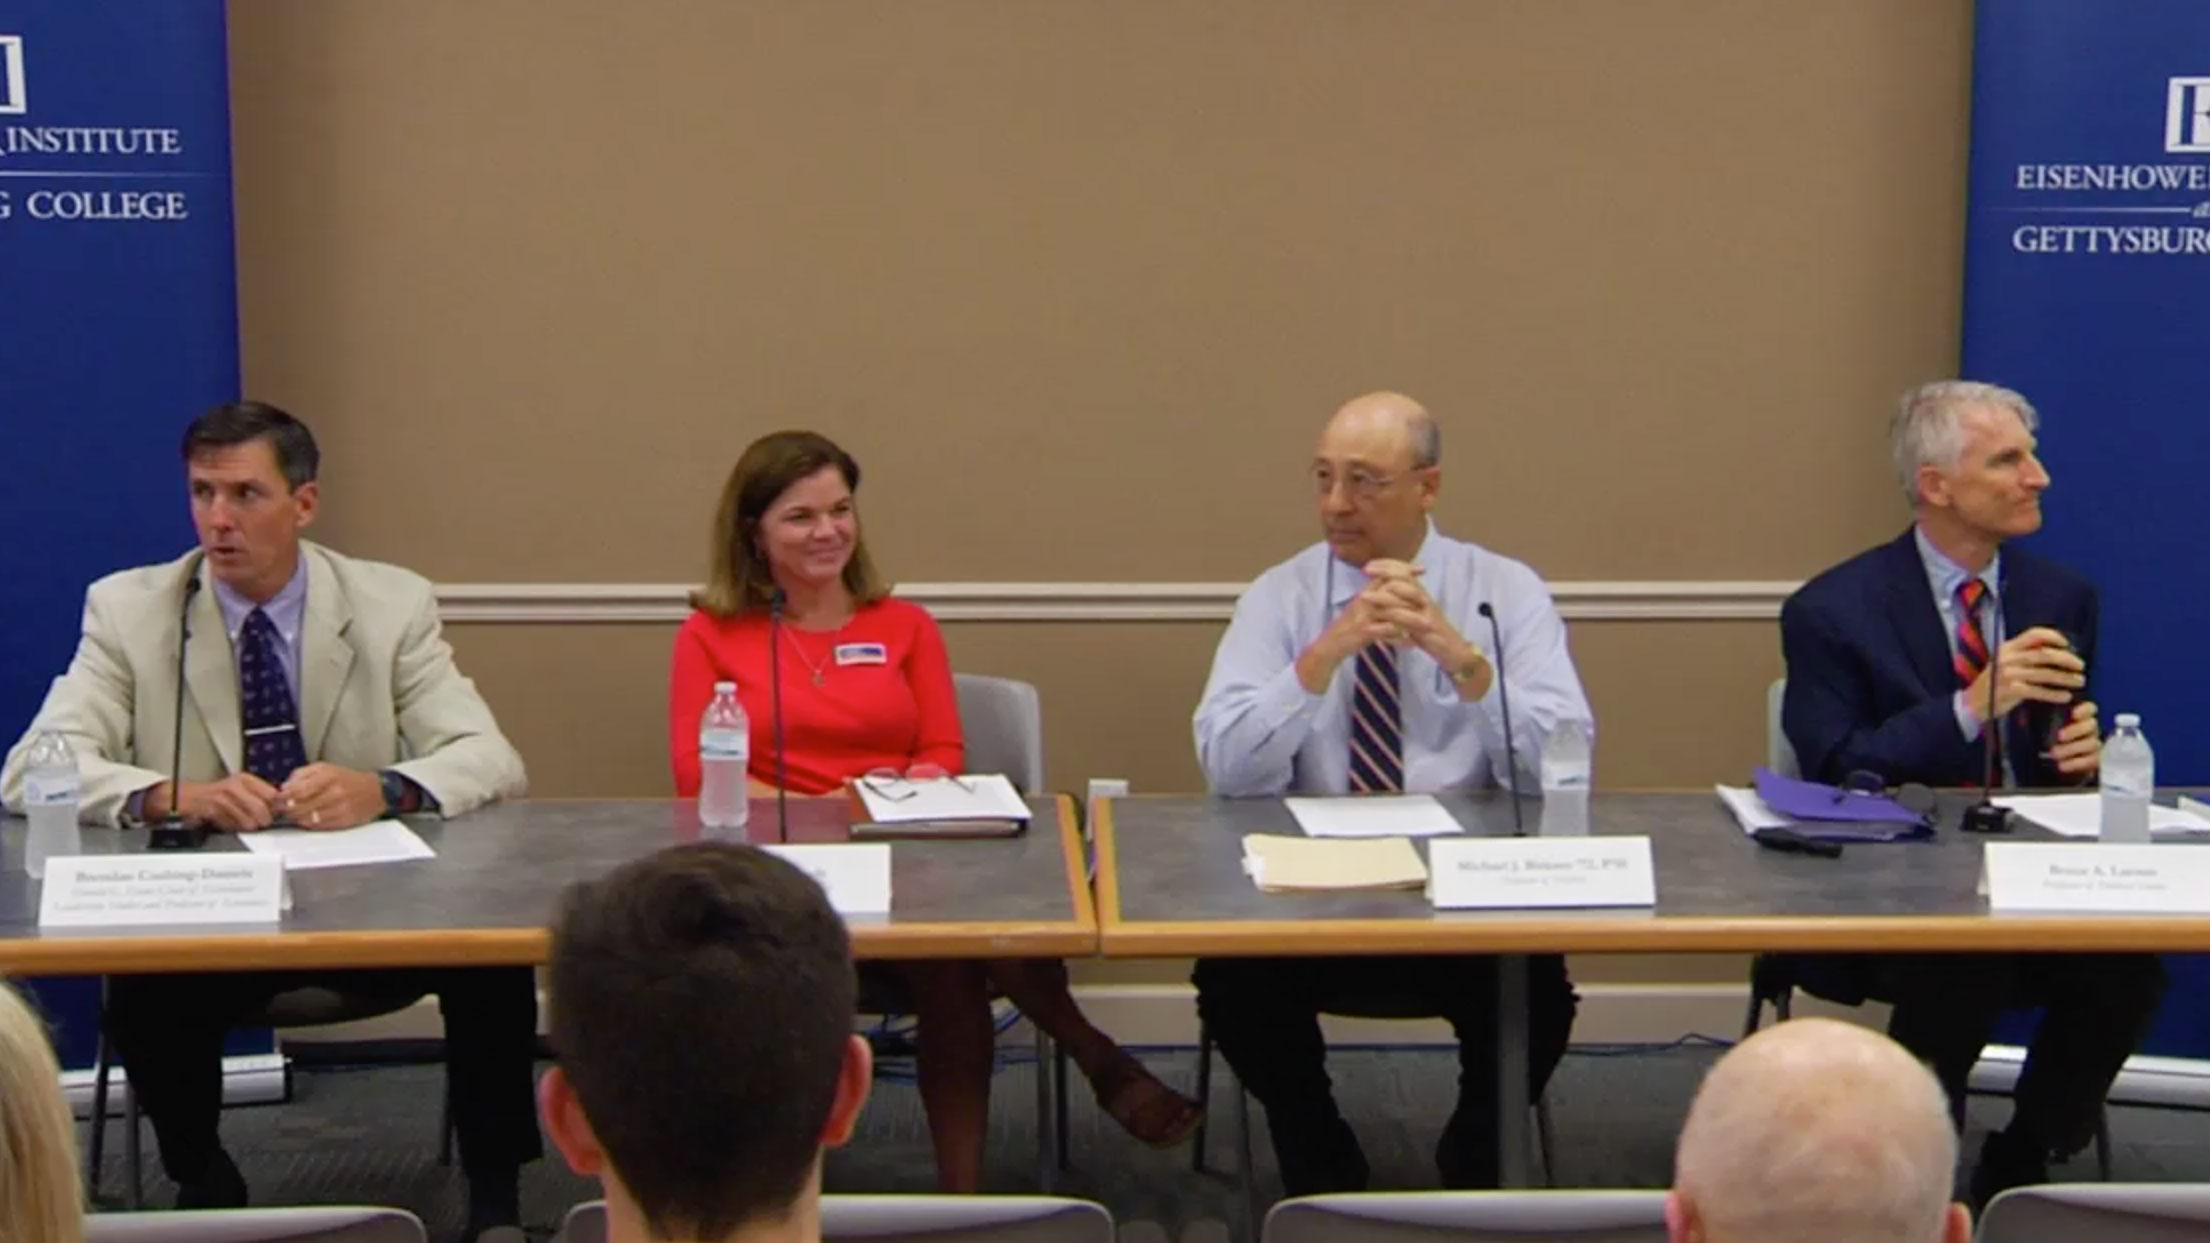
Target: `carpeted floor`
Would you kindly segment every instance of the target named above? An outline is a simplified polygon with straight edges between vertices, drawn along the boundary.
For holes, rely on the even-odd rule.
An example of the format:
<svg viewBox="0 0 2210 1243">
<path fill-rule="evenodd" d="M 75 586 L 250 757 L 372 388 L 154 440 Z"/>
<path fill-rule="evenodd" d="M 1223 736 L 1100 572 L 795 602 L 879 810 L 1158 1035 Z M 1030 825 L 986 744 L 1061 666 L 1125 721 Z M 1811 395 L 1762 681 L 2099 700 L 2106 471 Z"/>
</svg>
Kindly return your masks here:
<svg viewBox="0 0 2210 1243">
<path fill-rule="evenodd" d="M 374 1203 L 408 1207 L 429 1223 L 433 1243 L 456 1239 L 464 1205 L 458 1172 L 435 1164 L 442 1069 L 429 1065 L 301 1070 L 290 1103 L 232 1109 L 225 1117 L 225 1140 L 249 1180 L 255 1204 Z M 1718 1053 L 1710 1046 L 1624 1050 L 1577 1050 L 1567 1058 L 1550 1090 L 1560 1186 L 1657 1187 L 1668 1181 L 1673 1135 L 1703 1071 Z M 1218 1237 L 1217 1223 L 1241 1221 L 1242 1195 L 1234 1183 L 1233 1079 L 1216 1068 L 1210 1151 L 1213 1174 L 1192 1172 L 1189 1146 L 1161 1153 L 1138 1146 L 1102 1116 L 1075 1075 L 1069 1120 L 1071 1169 L 1055 1178 L 1054 1192 L 1099 1200 L 1123 1223 L 1150 1223 L 1170 1239 L 1199 1222 L 1198 1234 Z M 1444 1050 L 1340 1050 L 1331 1063 L 1344 1109 L 1367 1149 L 1377 1189 L 1434 1187 L 1431 1147 L 1455 1097 L 1456 1059 Z M 923 1117 L 911 1085 L 888 1079 L 878 1083 L 853 1145 L 831 1157 L 826 1177 L 830 1191 L 931 1191 L 934 1183 Z M 2144 1181 L 2210 1181 L 2210 1118 L 2187 1112 L 2120 1107 L 2112 1109 L 2116 1177 Z M 1029 1193 L 1038 1187 L 1033 1064 L 1017 1059 L 999 1075 L 993 1097 L 990 1190 Z M 596 1193 L 551 1155 L 524 1171 L 524 1218 L 534 1234 L 550 1233 L 570 1206 Z M 1163 1076 L 1186 1089 L 1194 1080 L 1195 1055 L 1180 1049 L 1144 1055 Z M 102 1197 L 119 1201 L 124 1180 L 119 1121 L 111 1129 Z M 1967 1152 L 1976 1152 L 1982 1128 L 2008 1117 L 2006 1100 L 1975 1099 Z M 1253 1112 L 1260 1196 L 1279 1194 L 1260 1116 Z M 158 1175 L 148 1140 L 147 1203 L 166 1208 L 173 1190 Z M 2059 1178 L 2095 1178 L 2092 1160 L 2085 1155 L 2058 1171 Z"/>
</svg>

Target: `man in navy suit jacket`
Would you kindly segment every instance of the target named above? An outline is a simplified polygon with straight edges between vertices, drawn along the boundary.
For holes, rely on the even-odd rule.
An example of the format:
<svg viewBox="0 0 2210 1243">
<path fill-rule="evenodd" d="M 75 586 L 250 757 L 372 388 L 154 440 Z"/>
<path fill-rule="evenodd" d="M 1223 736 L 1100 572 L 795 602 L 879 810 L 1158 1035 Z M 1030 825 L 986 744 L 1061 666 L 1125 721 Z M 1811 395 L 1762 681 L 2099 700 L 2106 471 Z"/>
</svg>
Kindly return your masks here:
<svg viewBox="0 0 2210 1243">
<path fill-rule="evenodd" d="M 2102 754 L 2096 708 L 2086 694 L 2099 614 L 2095 588 L 2083 575 L 2004 543 L 2039 529 L 2048 475 L 2035 454 L 2036 413 L 2020 394 L 1985 384 L 1941 381 L 1906 394 L 1891 425 L 1891 448 L 1916 520 L 1909 532 L 1816 576 L 1784 604 L 1781 621 L 1787 677 L 1782 723 L 1807 778 L 1838 783 L 1855 772 L 1873 772 L 1890 784 L 1979 785 L 1986 770 L 1989 729 L 1999 743 L 1997 782 L 2033 786 L 2075 785 L 2093 779 Z M 2162 969 L 2152 955 L 1931 955 L 1829 957 L 1792 962 L 1799 980 L 1814 993 L 1851 1004 L 1871 998 L 1895 1003 L 1889 1034 L 1935 1068 L 1961 1127 L 1965 1082 L 2003 1009 L 2047 1007 L 2018 1083 L 2011 1126 L 1988 1137 L 1971 1187 L 1980 1205 L 2002 1190 L 2045 1180 L 2047 1159 L 2077 1151 L 2092 1137 L 2109 1084 L 2146 1031 L 2162 989 Z"/>
</svg>

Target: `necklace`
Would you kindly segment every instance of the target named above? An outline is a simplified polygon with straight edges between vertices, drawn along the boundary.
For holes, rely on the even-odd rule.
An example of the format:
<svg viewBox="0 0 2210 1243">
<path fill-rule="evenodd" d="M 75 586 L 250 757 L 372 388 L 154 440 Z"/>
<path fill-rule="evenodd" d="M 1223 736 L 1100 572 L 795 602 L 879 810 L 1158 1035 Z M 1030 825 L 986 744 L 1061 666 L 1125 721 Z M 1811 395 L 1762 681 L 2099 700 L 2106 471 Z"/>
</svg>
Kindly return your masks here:
<svg viewBox="0 0 2210 1243">
<path fill-rule="evenodd" d="M 810 671 L 812 684 L 817 687 L 823 686 L 827 670 L 826 657 L 833 656 L 834 648 L 846 626 L 841 626 L 830 635 L 830 651 L 825 657 L 824 663 L 816 663 L 806 653 L 803 646 L 796 641 L 797 630 L 791 627 L 792 648 Z"/>
</svg>

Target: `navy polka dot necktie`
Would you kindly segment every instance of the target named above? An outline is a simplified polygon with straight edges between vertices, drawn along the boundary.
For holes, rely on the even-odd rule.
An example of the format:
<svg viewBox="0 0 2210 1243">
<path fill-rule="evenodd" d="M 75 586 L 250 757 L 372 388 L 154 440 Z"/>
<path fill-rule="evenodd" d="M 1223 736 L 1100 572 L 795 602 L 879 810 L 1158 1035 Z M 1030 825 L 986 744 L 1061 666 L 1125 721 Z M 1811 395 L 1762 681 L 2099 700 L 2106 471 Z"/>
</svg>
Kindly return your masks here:
<svg viewBox="0 0 2210 1243">
<path fill-rule="evenodd" d="M 277 787 L 306 762 L 295 705 L 278 654 L 279 633 L 264 611 L 255 608 L 243 624 L 237 653 L 247 771 Z"/>
</svg>

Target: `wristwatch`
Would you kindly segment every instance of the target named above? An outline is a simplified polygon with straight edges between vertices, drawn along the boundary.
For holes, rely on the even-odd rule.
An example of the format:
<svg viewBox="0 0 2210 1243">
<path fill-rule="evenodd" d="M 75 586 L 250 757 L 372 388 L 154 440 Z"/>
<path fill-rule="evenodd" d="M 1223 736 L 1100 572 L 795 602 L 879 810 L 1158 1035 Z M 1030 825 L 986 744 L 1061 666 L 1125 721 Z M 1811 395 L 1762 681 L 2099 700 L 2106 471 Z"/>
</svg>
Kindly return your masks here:
<svg viewBox="0 0 2210 1243">
<path fill-rule="evenodd" d="M 1463 686 L 1477 680 L 1482 670 L 1490 664 L 1484 653 L 1475 647 L 1474 658 L 1447 672 L 1454 685 Z"/>
<path fill-rule="evenodd" d="M 403 814 L 413 784 L 395 770 L 383 770 L 378 774 L 384 802 L 384 816 L 391 817 Z"/>
</svg>

